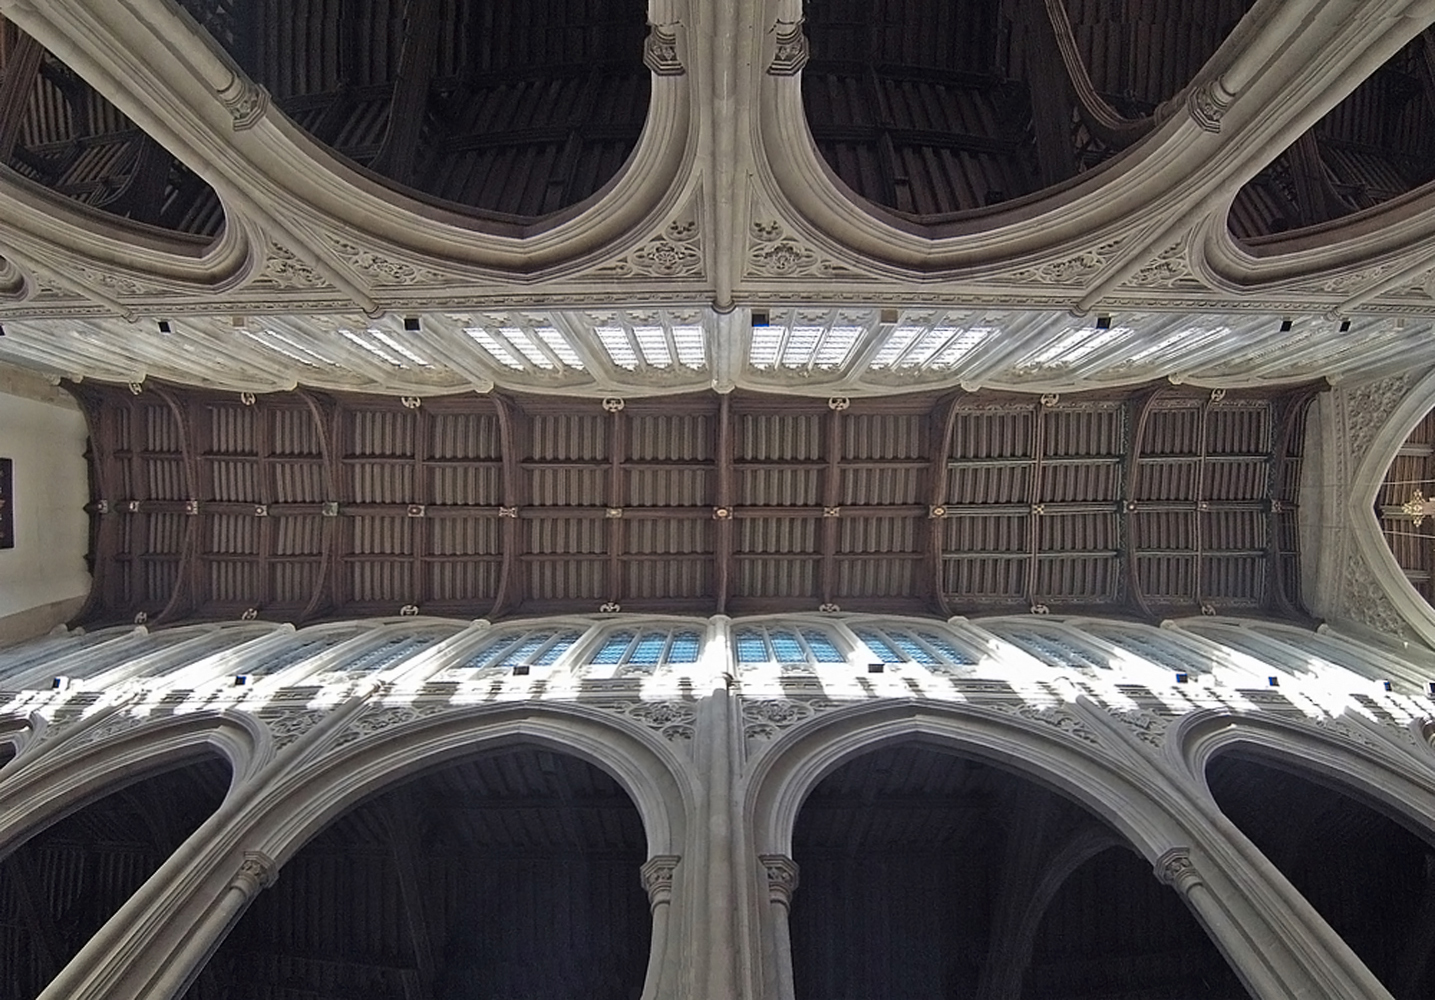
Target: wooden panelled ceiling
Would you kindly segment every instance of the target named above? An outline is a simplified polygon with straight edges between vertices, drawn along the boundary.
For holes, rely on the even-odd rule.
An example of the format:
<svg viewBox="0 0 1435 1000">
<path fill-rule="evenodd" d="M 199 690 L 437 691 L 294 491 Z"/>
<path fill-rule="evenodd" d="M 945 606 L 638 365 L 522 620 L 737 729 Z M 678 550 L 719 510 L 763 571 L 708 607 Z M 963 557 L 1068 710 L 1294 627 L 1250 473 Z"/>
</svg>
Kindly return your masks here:
<svg viewBox="0 0 1435 1000">
<path fill-rule="evenodd" d="M 1039 611 L 1127 615 L 1152 620 L 1201 611 L 1301 617 L 1294 508 L 1305 407 L 1316 387 L 1216 391 L 1168 385 L 1057 398 L 983 392 L 830 400 L 735 393 L 608 401 L 492 394 L 410 400 L 301 391 L 252 397 L 160 386 L 142 390 L 89 382 L 73 387 L 90 420 L 95 582 L 83 620 L 94 622 L 257 616 L 298 622 L 401 612 L 474 617 L 610 610 L 730 614 L 826 609 L 942 614 Z"/>
<path fill-rule="evenodd" d="M 649 110 L 650 72 L 642 63 L 648 5 L 639 0 L 183 0 L 183 5 L 302 129 L 356 164 L 414 193 L 501 216 L 538 217 L 558 211 L 593 195 L 616 174 L 634 148 Z"/>
<path fill-rule="evenodd" d="M 1119 153 L 1154 128 L 1156 108 L 1190 82 L 1251 5 L 1249 0 L 1066 0 L 1065 4 L 1032 0 L 822 0 L 807 5 L 805 26 L 812 56 L 803 73 L 803 95 L 813 136 L 830 166 L 852 190 L 878 204 L 931 221 L 949 213 L 994 205 L 1059 184 Z"/>
<path fill-rule="evenodd" d="M 1395 198 L 1435 178 L 1435 30 L 1427 29 L 1371 76 L 1242 189 L 1231 210 L 1228 222 L 1233 233 L 1259 247 L 1262 237 L 1327 222 Z"/>
<path fill-rule="evenodd" d="M 61 195 L 114 215 L 197 238 L 203 246 L 224 227 L 224 211 L 214 190 L 56 57 L 14 25 L 0 18 L 0 163 Z"/>
<path fill-rule="evenodd" d="M 1435 497 L 1435 413 L 1430 413 L 1418 423 L 1402 445 L 1386 474 L 1374 509 L 1386 541 L 1407 578 L 1426 601 L 1435 605 L 1435 516 L 1420 514 L 1421 500 L 1428 501 Z M 1413 511 L 1406 511 L 1407 504 L 1413 507 Z"/>
</svg>

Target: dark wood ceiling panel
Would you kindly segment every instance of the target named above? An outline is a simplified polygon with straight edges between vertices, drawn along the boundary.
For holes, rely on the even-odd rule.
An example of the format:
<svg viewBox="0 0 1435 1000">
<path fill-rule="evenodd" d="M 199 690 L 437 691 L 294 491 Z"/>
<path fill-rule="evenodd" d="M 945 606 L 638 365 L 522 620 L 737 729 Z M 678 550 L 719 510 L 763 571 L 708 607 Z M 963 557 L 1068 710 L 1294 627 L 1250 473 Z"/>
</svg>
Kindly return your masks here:
<svg viewBox="0 0 1435 1000">
<path fill-rule="evenodd" d="M 140 394 L 90 381 L 76 388 L 92 429 L 96 579 L 87 622 L 256 615 L 299 621 L 401 611 L 470 617 L 608 610 L 741 613 L 820 608 L 940 614 L 1061 610 L 1160 617 L 1208 607 L 1299 617 L 1294 517 L 1302 409 L 1313 389 L 1221 393 L 1167 386 L 1056 399 L 993 393 L 929 394 L 856 400 L 708 394 L 624 401 L 469 395 L 429 399 L 412 408 L 388 398 L 279 393 L 248 403 L 201 390 L 158 388 Z"/>
<path fill-rule="evenodd" d="M 1435 175 L 1435 41 L 1435 29 L 1427 28 L 1241 189 L 1229 213 L 1228 224 L 1233 234 L 1255 246 L 1271 243 L 1286 232 L 1316 226 L 1380 204 L 1428 183 Z"/>
<path fill-rule="evenodd" d="M 18 173 L 66 197 L 118 217 L 167 230 L 187 243 L 206 244 L 223 228 L 224 214 L 216 192 L 57 58 L 10 22 L 0 18 L 0 160 Z"/>
<path fill-rule="evenodd" d="M 586 199 L 614 177 L 635 147 L 649 108 L 650 74 L 642 62 L 648 10 L 642 0 L 413 0 L 260 0 L 242 4 L 219 0 L 182 0 L 185 7 L 305 131 L 352 162 L 416 194 L 506 217 L 545 216 Z"/>
</svg>

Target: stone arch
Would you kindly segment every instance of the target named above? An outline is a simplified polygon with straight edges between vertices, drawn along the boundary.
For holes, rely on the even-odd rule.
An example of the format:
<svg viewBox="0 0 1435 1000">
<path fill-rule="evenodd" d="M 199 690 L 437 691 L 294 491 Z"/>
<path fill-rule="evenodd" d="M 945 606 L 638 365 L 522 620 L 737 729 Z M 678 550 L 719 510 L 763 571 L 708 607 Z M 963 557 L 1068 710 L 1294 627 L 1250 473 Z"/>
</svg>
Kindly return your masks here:
<svg viewBox="0 0 1435 1000">
<path fill-rule="evenodd" d="M 259 723 L 246 714 L 198 714 L 172 719 L 159 724 L 131 726 L 122 710 L 90 720 L 85 730 L 75 730 L 69 739 L 46 752 L 43 727 L 23 745 L 8 766 L 7 779 L 0 788 L 0 854 L 6 853 L 24 839 L 128 783 L 213 754 L 223 760 L 231 771 L 230 797 L 252 772 L 258 760 L 258 750 L 267 739 Z"/>
<path fill-rule="evenodd" d="M 1312 765 L 1310 756 L 1239 738 L 1209 755 L 1202 777 L 1212 804 L 1235 833 L 1229 838 L 1257 861 L 1272 889 L 1287 897 L 1315 934 L 1350 952 L 1385 989 L 1402 1000 L 1425 995 L 1431 981 L 1430 959 L 1435 941 L 1425 899 L 1430 860 L 1435 854 L 1435 831 L 1429 823 L 1428 809 L 1391 809 L 1387 797 L 1396 784 L 1387 778 L 1381 785 L 1370 781 L 1381 769 L 1361 768 L 1343 773 Z M 1411 821 L 1418 811 L 1428 813 L 1423 821 Z"/>
<path fill-rule="evenodd" d="M 133 898 L 112 922 L 114 934 L 89 960 L 108 955 L 116 976 L 139 977 L 138 988 L 176 993 L 190 981 L 263 884 L 314 835 L 354 804 L 421 772 L 489 750 L 524 743 L 585 760 L 614 778 L 632 800 L 642 820 L 651 864 L 677 865 L 674 894 L 701 874 L 685 870 L 678 862 L 689 834 L 685 824 L 696 793 L 674 751 L 634 725 L 626 726 L 592 709 L 522 705 L 451 712 L 427 720 L 405 716 L 391 736 L 361 738 L 304 766 L 276 769 L 217 837 L 211 837 L 164 882 Z M 661 965 L 660 949 L 668 947 L 666 907 L 655 913 L 650 974 Z M 156 929 L 171 924 L 188 928 L 178 948 L 157 941 Z M 187 923 L 178 910 L 198 905 L 206 915 L 198 925 Z M 148 929 L 143 937 L 133 937 L 137 920 Z M 174 881 L 186 871 L 194 881 L 181 885 Z M 147 952 L 139 961 L 130 947 Z"/>
</svg>

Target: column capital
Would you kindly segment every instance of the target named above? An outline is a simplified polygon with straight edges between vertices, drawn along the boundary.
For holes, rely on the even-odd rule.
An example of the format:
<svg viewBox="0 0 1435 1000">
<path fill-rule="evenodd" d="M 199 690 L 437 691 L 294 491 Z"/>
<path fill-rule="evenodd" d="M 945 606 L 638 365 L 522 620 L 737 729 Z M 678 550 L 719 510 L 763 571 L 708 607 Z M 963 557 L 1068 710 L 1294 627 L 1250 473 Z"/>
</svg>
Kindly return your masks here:
<svg viewBox="0 0 1435 1000">
<path fill-rule="evenodd" d="M 1205 883 L 1191 856 L 1189 847 L 1172 847 L 1158 857 L 1154 865 L 1156 875 L 1163 882 L 1172 886 L 1184 896 L 1197 886 Z"/>
<path fill-rule="evenodd" d="M 675 870 L 681 859 L 678 855 L 659 855 L 651 858 L 640 867 L 641 884 L 648 895 L 652 908 L 670 902 L 673 886 Z"/>
<path fill-rule="evenodd" d="M 277 864 L 272 858 L 262 852 L 246 851 L 231 883 L 232 887 L 241 891 L 246 897 L 251 898 L 260 891 L 273 885 L 277 878 Z"/>
<path fill-rule="evenodd" d="M 767 880 L 770 901 L 790 906 L 791 898 L 799 883 L 799 868 L 795 861 L 784 855 L 776 854 L 766 854 L 758 857 L 764 867 Z"/>
</svg>

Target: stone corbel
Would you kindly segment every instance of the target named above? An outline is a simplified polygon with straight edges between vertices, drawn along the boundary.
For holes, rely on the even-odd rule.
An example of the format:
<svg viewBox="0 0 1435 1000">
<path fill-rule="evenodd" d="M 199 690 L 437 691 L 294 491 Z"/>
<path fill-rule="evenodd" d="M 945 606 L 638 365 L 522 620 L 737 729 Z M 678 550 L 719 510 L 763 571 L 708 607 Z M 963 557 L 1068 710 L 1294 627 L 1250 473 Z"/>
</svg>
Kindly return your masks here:
<svg viewBox="0 0 1435 1000">
<path fill-rule="evenodd" d="M 1188 110 L 1194 122 L 1205 131 L 1216 133 L 1220 132 L 1222 119 L 1233 104 L 1237 95 L 1227 90 L 1222 79 L 1218 77 L 1192 89 L 1187 99 Z"/>
<path fill-rule="evenodd" d="M 244 131 L 252 128 L 264 118 L 271 104 L 270 95 L 266 89 L 240 74 L 235 74 L 228 83 L 217 91 L 216 95 L 231 117 L 235 131 Z"/>
</svg>

